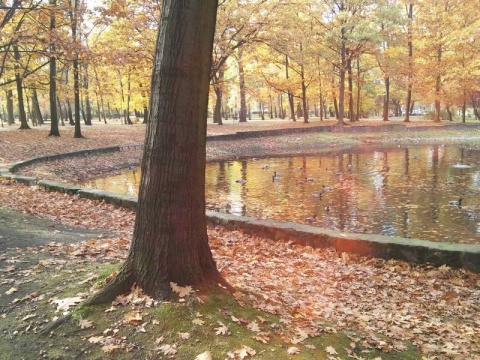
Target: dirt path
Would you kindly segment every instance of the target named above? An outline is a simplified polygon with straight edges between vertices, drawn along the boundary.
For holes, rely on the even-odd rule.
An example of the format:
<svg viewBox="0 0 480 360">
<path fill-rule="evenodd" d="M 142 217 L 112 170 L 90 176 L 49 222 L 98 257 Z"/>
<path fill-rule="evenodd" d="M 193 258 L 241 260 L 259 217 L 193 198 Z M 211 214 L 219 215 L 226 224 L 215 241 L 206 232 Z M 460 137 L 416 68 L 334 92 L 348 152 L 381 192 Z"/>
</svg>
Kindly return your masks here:
<svg viewBox="0 0 480 360">
<path fill-rule="evenodd" d="M 15 248 L 38 247 L 52 242 L 65 243 L 73 243 L 101 237 L 109 236 L 112 234 L 107 231 L 95 230 L 78 227 L 68 227 L 54 222 L 50 220 L 6 209 L 0 207 L 0 252 Z"/>
</svg>

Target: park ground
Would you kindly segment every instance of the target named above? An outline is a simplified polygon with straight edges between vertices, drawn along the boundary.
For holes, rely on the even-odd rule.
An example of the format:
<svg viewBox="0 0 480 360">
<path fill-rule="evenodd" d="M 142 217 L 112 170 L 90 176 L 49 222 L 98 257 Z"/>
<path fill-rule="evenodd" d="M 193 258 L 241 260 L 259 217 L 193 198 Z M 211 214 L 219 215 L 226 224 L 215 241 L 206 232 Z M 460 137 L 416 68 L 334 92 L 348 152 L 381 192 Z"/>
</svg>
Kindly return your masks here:
<svg viewBox="0 0 480 360">
<path fill-rule="evenodd" d="M 0 178 L 0 352 L 3 359 L 168 359 L 436 359 L 474 359 L 480 357 L 480 276 L 464 270 L 366 258 L 327 250 L 319 250 L 214 227 L 208 228 L 210 244 L 220 271 L 238 291 L 232 297 L 221 290 L 210 295 L 173 286 L 179 297 L 170 302 L 158 303 L 148 298 L 138 289 L 110 304 L 76 310 L 76 305 L 107 282 L 126 256 L 133 227 L 134 212 L 104 203 L 46 191 Z M 273 137 L 238 140 L 212 140 L 207 143 L 207 158 L 212 159 L 314 152 L 322 149 L 349 146 L 381 146 L 388 143 L 460 142 L 479 147 L 479 129 L 453 130 L 418 120 L 412 126 L 431 126 L 430 130 L 388 133 L 382 130 L 383 122 L 373 120 L 350 126 L 375 125 L 375 131 L 356 133 L 293 133 Z M 48 137 L 48 128 L 18 131 L 13 127 L 0 129 L 0 167 L 22 160 L 45 155 L 118 145 L 143 143 L 145 126 L 95 125 L 89 128 L 83 127 L 84 139 L 73 139 L 73 128 L 61 128 L 61 138 Z M 74 158 L 40 164 L 21 170 L 27 175 L 73 182 L 115 171 L 122 167 L 139 164 L 140 150 L 85 158 Z M 225 134 L 237 132 L 325 125 L 334 123 L 313 121 L 309 124 L 274 121 L 241 123 L 228 122 L 223 126 L 208 125 L 208 135 Z M 42 334 L 43 329 L 68 311 L 73 313 L 70 321 Z"/>
</svg>

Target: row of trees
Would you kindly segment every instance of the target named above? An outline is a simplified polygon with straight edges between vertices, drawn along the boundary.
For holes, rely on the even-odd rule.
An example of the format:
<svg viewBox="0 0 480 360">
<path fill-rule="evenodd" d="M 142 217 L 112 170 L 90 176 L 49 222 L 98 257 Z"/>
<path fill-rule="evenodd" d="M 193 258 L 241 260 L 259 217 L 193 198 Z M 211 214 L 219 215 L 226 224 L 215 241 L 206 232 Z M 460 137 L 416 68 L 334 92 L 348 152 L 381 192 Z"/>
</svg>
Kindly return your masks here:
<svg viewBox="0 0 480 360">
<path fill-rule="evenodd" d="M 479 118 L 480 95 L 479 16 L 475 0 L 300 0 L 293 3 L 280 0 L 223 0 L 219 5 L 210 79 L 211 85 L 210 106 L 216 123 L 222 124 L 222 115 L 230 113 L 242 122 L 247 120 L 247 113 L 253 111 L 272 117 L 288 117 L 295 121 L 300 115 L 306 123 L 311 113 L 320 117 L 335 116 L 339 123 L 356 120 L 379 111 L 387 121 L 392 112 L 408 121 L 415 104 L 433 105 L 433 121 L 440 121 L 443 113 L 451 120 L 456 109 L 465 121 L 469 106 Z M 43 113 L 52 119 L 51 135 L 58 135 L 58 124 L 68 122 L 76 127 L 75 136 L 80 137 L 80 115 L 88 126 L 94 114 L 105 123 L 110 115 L 119 118 L 126 124 L 132 123 L 130 113 L 146 120 L 148 116 L 149 89 L 157 25 L 160 14 L 160 2 L 146 0 L 98 1 L 94 8 L 85 0 L 11 0 L 0 4 L 0 88 L 2 121 L 13 122 L 16 113 L 23 129 L 28 128 L 27 115 L 36 123 L 43 123 Z"/>
</svg>

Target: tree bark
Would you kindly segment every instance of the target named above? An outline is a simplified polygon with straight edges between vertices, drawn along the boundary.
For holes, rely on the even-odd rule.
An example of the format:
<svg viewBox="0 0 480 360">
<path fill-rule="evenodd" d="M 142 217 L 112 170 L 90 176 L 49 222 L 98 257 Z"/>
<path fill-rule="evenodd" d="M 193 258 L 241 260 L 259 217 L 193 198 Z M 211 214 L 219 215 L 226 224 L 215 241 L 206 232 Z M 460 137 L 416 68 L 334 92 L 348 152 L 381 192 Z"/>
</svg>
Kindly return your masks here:
<svg viewBox="0 0 480 360">
<path fill-rule="evenodd" d="M 158 299 L 167 299 L 171 297 L 170 281 L 182 286 L 189 285 L 198 287 L 215 286 L 219 283 L 228 285 L 218 271 L 209 248 L 206 228 L 205 203 L 206 126 L 207 122 L 209 80 L 216 13 L 217 0 L 163 0 L 154 63 L 150 109 L 150 120 L 147 126 L 136 220 L 129 254 L 117 277 L 102 291 L 90 299 L 87 304 L 111 301 L 116 295 L 127 292 L 135 282 L 147 294 Z"/>
<path fill-rule="evenodd" d="M 38 98 L 38 94 L 35 87 L 32 90 L 32 110 L 33 116 L 38 125 L 43 125 L 44 123 L 43 117 L 41 113 L 40 106 Z"/>
<path fill-rule="evenodd" d="M 53 32 L 56 26 L 55 8 L 56 4 L 56 0 L 48 0 L 51 7 L 50 14 L 50 28 L 49 28 L 51 37 L 50 50 L 49 77 L 49 95 L 50 115 L 50 119 L 51 119 L 49 136 L 60 136 L 59 127 L 58 115 L 57 108 L 57 96 L 56 79 L 57 73 L 56 54 L 56 48 L 54 40 Z M 62 121 L 63 124 L 63 118 Z"/>
<path fill-rule="evenodd" d="M 24 130 L 30 129 L 29 124 L 28 126 L 24 103 L 23 86 L 23 81 L 18 63 L 20 60 L 20 53 L 18 49 L 18 45 L 14 43 L 13 47 L 14 51 L 14 56 L 16 61 L 14 66 L 15 70 L 15 79 L 17 91 L 17 97 L 19 113 L 20 127 L 19 129 Z"/>
<path fill-rule="evenodd" d="M 74 51 L 73 69 L 74 75 L 74 123 L 75 127 L 74 134 L 74 138 L 82 138 L 80 118 L 80 82 L 79 73 L 80 69 L 79 58 L 79 52 L 78 48 L 75 48 Z M 74 0 L 74 8 L 71 15 L 71 22 L 72 36 L 74 46 L 78 46 L 77 41 L 78 10 L 79 4 L 78 5 L 79 0 Z"/>
<path fill-rule="evenodd" d="M 412 99 L 413 77 L 413 46 L 412 31 L 413 9 L 414 4 L 409 4 L 407 9 L 408 21 L 408 28 L 407 32 L 408 44 L 407 42 L 408 50 L 408 81 L 406 103 L 406 116 L 404 122 L 410 122 L 410 111 Z"/>
<path fill-rule="evenodd" d="M 14 92 L 10 89 L 9 89 L 6 94 L 7 102 L 7 122 L 10 126 L 11 125 L 15 123 L 14 112 L 13 93 Z"/>
<path fill-rule="evenodd" d="M 390 94 L 390 79 L 388 76 L 384 78 L 385 84 L 385 93 L 383 107 L 383 121 L 389 121 L 389 114 Z"/>
<path fill-rule="evenodd" d="M 247 111 L 246 102 L 245 83 L 245 79 L 243 63 L 242 56 L 243 58 L 243 50 L 241 46 L 238 50 L 238 57 L 239 79 L 240 102 L 239 122 L 247 122 Z"/>
</svg>

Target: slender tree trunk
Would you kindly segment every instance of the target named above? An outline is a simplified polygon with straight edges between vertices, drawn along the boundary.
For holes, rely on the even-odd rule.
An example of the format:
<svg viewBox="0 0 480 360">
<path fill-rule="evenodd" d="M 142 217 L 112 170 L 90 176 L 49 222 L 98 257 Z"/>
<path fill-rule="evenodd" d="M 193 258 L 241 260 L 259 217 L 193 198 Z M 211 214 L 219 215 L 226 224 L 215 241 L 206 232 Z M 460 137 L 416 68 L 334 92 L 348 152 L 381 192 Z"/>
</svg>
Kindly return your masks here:
<svg viewBox="0 0 480 360">
<path fill-rule="evenodd" d="M 214 86 L 214 91 L 216 96 L 216 100 L 214 108 L 213 120 L 214 124 L 223 125 L 222 118 L 222 106 L 223 94 L 222 87 L 224 79 L 224 73 L 223 69 L 219 69 L 218 75 L 215 75 Z M 223 112 L 224 116 L 223 116 L 226 120 L 228 116 L 225 109 Z"/>
<path fill-rule="evenodd" d="M 357 97 L 356 104 L 356 116 L 355 120 L 358 121 L 359 121 L 361 116 L 360 117 L 361 105 L 360 107 L 361 101 L 361 96 L 360 98 L 361 92 L 361 79 L 360 74 L 361 76 L 360 65 L 360 61 L 358 56 L 357 61 L 357 94 L 356 99 Z"/>
<path fill-rule="evenodd" d="M 344 38 L 345 29 L 342 27 L 341 31 L 342 37 L 342 42 L 340 54 L 341 56 L 341 64 L 339 70 L 339 89 L 338 110 L 338 125 L 344 125 L 344 114 L 345 84 L 346 60 L 346 46 Z"/>
<path fill-rule="evenodd" d="M 466 105 L 466 100 L 464 100 L 462 104 L 462 123 L 465 123 L 466 121 L 466 109 L 467 103 Z"/>
<path fill-rule="evenodd" d="M 290 109 L 290 116 L 293 122 L 296 122 L 293 93 L 292 95 L 289 89 L 287 92 Z M 289 77 L 289 60 L 288 55 L 285 55 L 285 64 L 286 78 L 288 81 Z"/>
<path fill-rule="evenodd" d="M 17 43 L 13 45 L 15 59 L 16 61 L 14 66 L 15 70 L 15 76 L 17 92 L 17 97 L 19 113 L 20 127 L 19 129 L 24 130 L 30 129 L 27 120 L 24 104 L 23 84 L 22 77 L 20 73 L 20 68 L 18 64 L 20 60 L 20 54 Z"/>
<path fill-rule="evenodd" d="M 53 32 L 56 28 L 56 24 L 55 9 L 57 1 L 55 0 L 48 0 L 51 7 L 50 14 L 50 28 L 49 28 L 51 35 L 50 52 L 49 75 L 49 94 L 50 116 L 51 119 L 49 136 L 60 136 L 59 127 L 58 115 L 57 108 L 57 80 L 56 47 L 55 43 L 53 39 Z M 63 117 L 62 119 L 62 126 L 63 124 Z"/>
<path fill-rule="evenodd" d="M 347 69 L 348 97 L 348 107 L 349 121 L 354 123 L 355 119 L 354 105 L 353 98 L 353 77 L 352 62 L 350 56 L 349 56 L 347 60 Z"/>
<path fill-rule="evenodd" d="M 323 121 L 324 116 L 323 105 L 324 101 L 323 99 L 322 84 L 322 80 L 321 73 L 319 70 L 319 101 L 320 103 L 319 108 L 320 121 Z M 319 62 L 318 60 L 318 64 L 319 66 Z"/>
<path fill-rule="evenodd" d="M 434 122 L 440 122 L 441 116 L 441 105 L 440 101 L 441 85 L 441 76 L 439 73 L 436 77 L 435 90 L 435 96 L 434 107 L 435 109 Z M 440 70 L 442 55 L 442 48 L 440 47 L 437 51 L 437 71 L 441 71 Z"/>
<path fill-rule="evenodd" d="M 41 113 L 40 106 L 38 98 L 38 94 L 35 87 L 32 90 L 32 108 L 33 116 L 38 124 L 39 125 L 43 125 L 44 123 L 43 117 Z"/>
<path fill-rule="evenodd" d="M 383 121 L 389 121 L 389 114 L 390 94 L 390 79 L 388 76 L 384 79 L 385 83 L 385 91 L 383 107 Z"/>
<path fill-rule="evenodd" d="M 31 119 L 32 123 L 32 126 L 37 126 L 37 122 L 35 118 L 32 114 L 28 95 L 26 96 L 27 108 L 27 122 L 28 124 L 28 119 Z M 25 94 L 27 92 L 25 88 Z"/>
<path fill-rule="evenodd" d="M 129 255 L 115 279 L 110 282 L 104 290 L 89 300 L 87 304 L 111 301 L 119 294 L 128 292 L 133 284 L 137 284 L 147 294 L 158 299 L 168 299 L 171 295 L 171 284 L 199 286 L 215 286 L 219 283 L 229 286 L 217 270 L 209 246 L 206 228 L 205 203 L 206 126 L 207 122 L 209 79 L 217 0 L 164 0 L 161 9 L 162 18 L 159 29 L 152 77 L 151 116 L 146 135 L 136 220 Z"/>
<path fill-rule="evenodd" d="M 130 108 L 131 94 L 130 96 L 131 88 L 131 70 L 130 68 L 127 77 L 127 92 L 126 111 L 126 116 L 125 120 L 126 124 L 131 125 L 133 125 L 133 123 L 130 118 Z"/>
<path fill-rule="evenodd" d="M 75 124 L 74 138 L 82 138 L 80 118 L 80 79 L 79 52 L 78 48 L 74 48 L 74 53 L 73 68 L 74 76 L 73 74 L 74 80 L 74 126 Z M 79 0 L 74 0 L 74 7 L 71 16 L 71 21 L 72 37 L 74 46 L 78 46 L 77 31 L 78 22 Z"/>
<path fill-rule="evenodd" d="M 57 111 L 58 117 L 59 117 L 61 122 L 61 126 L 65 126 L 64 119 L 65 117 L 66 119 L 67 115 L 66 111 L 62 108 L 60 99 L 57 95 L 57 97 L 58 113 Z M 57 130 L 58 128 L 58 123 L 57 125 Z M 55 136 L 57 135 L 53 135 L 51 136 Z"/>
<path fill-rule="evenodd" d="M 238 50 L 238 62 L 239 80 L 240 102 L 239 122 L 246 122 L 247 120 L 247 113 L 246 98 L 245 81 L 245 77 L 243 63 L 243 50 L 241 46 Z"/>
<path fill-rule="evenodd" d="M 7 110 L 7 121 L 8 125 L 11 125 L 15 123 L 14 112 L 13 93 L 14 92 L 10 89 L 6 91 Z"/>
<path fill-rule="evenodd" d="M 307 89 L 305 81 L 305 73 L 303 57 L 303 47 L 301 42 L 300 45 L 300 51 L 302 55 L 302 59 L 300 69 L 301 83 L 302 93 L 302 97 L 303 115 L 304 123 L 308 123 L 309 117 L 307 105 Z"/>
<path fill-rule="evenodd" d="M 403 122 L 410 122 L 410 111 L 412 99 L 413 77 L 413 41 L 412 37 L 413 37 L 412 31 L 413 11 L 413 4 L 409 4 L 407 9 L 408 21 L 408 28 L 407 32 L 408 44 L 407 42 L 408 50 L 408 73 L 407 82 L 408 80 L 406 103 L 406 116 Z"/>
<path fill-rule="evenodd" d="M 69 98 L 66 99 L 67 107 L 67 113 L 69 121 L 69 124 L 73 126 L 75 125 L 75 122 L 73 118 L 73 113 L 71 105 L 70 100 Z"/>
<path fill-rule="evenodd" d="M 84 110 L 84 119 L 85 125 L 90 126 L 92 125 L 92 115 L 90 99 L 89 94 L 89 81 L 88 70 L 88 66 L 85 62 L 83 65 L 83 75 L 84 73 L 83 82 L 83 86 L 85 105 Z"/>
</svg>

